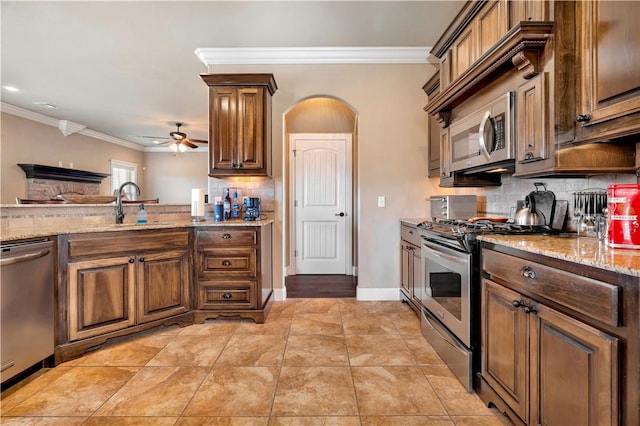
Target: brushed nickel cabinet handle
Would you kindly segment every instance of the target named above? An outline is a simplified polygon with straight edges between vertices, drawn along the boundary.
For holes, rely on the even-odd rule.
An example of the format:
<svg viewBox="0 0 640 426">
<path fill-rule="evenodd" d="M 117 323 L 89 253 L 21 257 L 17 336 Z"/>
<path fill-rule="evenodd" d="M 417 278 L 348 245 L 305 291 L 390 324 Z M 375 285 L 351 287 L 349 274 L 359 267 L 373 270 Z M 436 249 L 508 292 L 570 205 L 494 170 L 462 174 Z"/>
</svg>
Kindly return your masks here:
<svg viewBox="0 0 640 426">
<path fill-rule="evenodd" d="M 222 262 L 222 266 L 231 266 L 231 262 L 229 260 L 225 260 Z"/>
<path fill-rule="evenodd" d="M 229 233 L 225 233 L 222 235 L 222 239 L 231 239 L 231 235 Z"/>
<path fill-rule="evenodd" d="M 227 292 L 228 293 L 224 293 L 222 297 L 225 299 L 232 299 L 232 297 L 233 297 L 231 293 Z"/>
</svg>

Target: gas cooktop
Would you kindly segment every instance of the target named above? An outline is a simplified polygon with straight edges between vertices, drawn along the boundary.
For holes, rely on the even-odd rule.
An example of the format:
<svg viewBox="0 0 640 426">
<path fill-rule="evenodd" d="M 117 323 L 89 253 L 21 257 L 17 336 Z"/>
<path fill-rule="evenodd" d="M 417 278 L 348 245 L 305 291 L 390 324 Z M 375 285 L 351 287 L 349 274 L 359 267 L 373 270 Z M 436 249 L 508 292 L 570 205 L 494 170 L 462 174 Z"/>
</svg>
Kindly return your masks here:
<svg viewBox="0 0 640 426">
<path fill-rule="evenodd" d="M 492 220 L 480 220 L 471 222 L 463 220 L 439 219 L 435 219 L 431 221 L 425 221 L 418 224 L 418 228 L 423 238 L 441 243 L 458 248 L 462 248 L 469 252 L 472 251 L 477 235 L 490 234 L 512 235 L 541 234 L 557 234 L 558 232 L 550 227 L 545 225 L 521 225 L 513 223 L 490 221 Z"/>
</svg>

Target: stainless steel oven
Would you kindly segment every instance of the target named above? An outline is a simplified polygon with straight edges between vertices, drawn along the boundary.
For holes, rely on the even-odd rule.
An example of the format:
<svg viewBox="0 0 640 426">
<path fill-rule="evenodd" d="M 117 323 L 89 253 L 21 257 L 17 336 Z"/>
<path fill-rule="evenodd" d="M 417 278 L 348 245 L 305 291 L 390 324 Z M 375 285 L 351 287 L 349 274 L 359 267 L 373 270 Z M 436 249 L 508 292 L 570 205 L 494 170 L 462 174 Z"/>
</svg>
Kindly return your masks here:
<svg viewBox="0 0 640 426">
<path fill-rule="evenodd" d="M 472 313 L 475 309 L 472 305 L 473 253 L 448 247 L 440 243 L 423 238 L 422 251 L 423 286 L 422 297 L 423 309 L 421 319 L 422 333 L 452 371 L 469 391 L 473 390 L 472 384 L 474 341 L 475 334 L 472 330 Z"/>
<path fill-rule="evenodd" d="M 473 391 L 472 375 L 480 369 L 480 277 L 478 235 L 495 233 L 506 234 L 535 234 L 554 233 L 548 226 L 532 226 L 495 222 L 488 220 L 472 222 L 457 220 L 434 219 L 417 225 L 422 237 L 421 255 L 421 265 L 423 277 L 421 328 L 424 336 L 468 391 Z"/>
</svg>

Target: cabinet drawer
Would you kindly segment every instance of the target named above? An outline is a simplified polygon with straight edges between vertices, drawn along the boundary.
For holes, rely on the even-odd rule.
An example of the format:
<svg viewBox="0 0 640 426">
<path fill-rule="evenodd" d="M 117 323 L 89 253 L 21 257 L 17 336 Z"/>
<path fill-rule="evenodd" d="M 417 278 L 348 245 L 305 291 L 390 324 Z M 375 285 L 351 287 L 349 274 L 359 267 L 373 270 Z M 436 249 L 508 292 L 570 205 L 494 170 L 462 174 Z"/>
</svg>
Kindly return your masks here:
<svg viewBox="0 0 640 426">
<path fill-rule="evenodd" d="M 238 276 L 251 277 L 256 277 L 256 267 L 257 249 L 252 247 L 244 247 L 240 248 L 206 248 L 201 250 L 199 255 L 200 259 L 199 276 L 205 278 L 228 277 Z"/>
<path fill-rule="evenodd" d="M 233 229 L 225 228 L 223 229 L 200 230 L 197 234 L 197 242 L 199 246 L 212 244 L 213 245 L 220 246 L 257 245 L 257 231 L 254 229 Z"/>
<path fill-rule="evenodd" d="M 500 279 L 517 287 L 543 297 L 594 319 L 617 327 L 620 323 L 621 294 L 617 286 L 578 275 L 538 263 L 497 252 L 491 250 L 483 249 L 482 256 L 482 269 L 491 275 L 492 279 Z"/>
<path fill-rule="evenodd" d="M 405 225 L 401 225 L 401 239 L 411 243 L 417 246 L 421 246 L 421 236 L 417 228 L 412 227 Z"/>
<path fill-rule="evenodd" d="M 69 257 L 110 254 L 115 253 L 125 253 L 130 254 L 136 252 L 156 250 L 162 250 L 183 249 L 188 247 L 189 239 L 189 230 L 174 230 L 166 231 L 150 230 L 148 231 L 135 231 L 113 232 L 95 233 L 81 234 L 70 236 L 68 242 Z"/>
<path fill-rule="evenodd" d="M 256 299 L 255 292 L 256 284 L 252 281 L 228 281 L 223 284 L 213 283 L 201 283 L 199 292 L 200 296 L 199 309 L 220 309 L 224 310 L 243 309 L 249 309 L 256 308 L 255 303 Z"/>
</svg>

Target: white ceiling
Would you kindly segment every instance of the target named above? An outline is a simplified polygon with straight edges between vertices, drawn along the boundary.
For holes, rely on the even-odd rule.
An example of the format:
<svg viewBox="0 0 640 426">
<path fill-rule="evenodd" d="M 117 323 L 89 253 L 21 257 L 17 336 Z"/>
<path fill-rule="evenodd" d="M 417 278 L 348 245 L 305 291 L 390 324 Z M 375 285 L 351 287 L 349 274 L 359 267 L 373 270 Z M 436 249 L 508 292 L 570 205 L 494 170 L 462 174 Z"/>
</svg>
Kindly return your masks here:
<svg viewBox="0 0 640 426">
<path fill-rule="evenodd" d="M 182 130 L 192 138 L 207 139 L 207 89 L 198 75 L 208 70 L 193 51 L 199 48 L 297 47 L 430 47 L 435 43 L 463 5 L 465 1 L 195 1 L 119 2 L 74 1 L 68 2 L 2 0 L 0 4 L 1 22 L 1 86 L 10 85 L 21 89 L 15 94 L 2 89 L 1 102 L 63 120 L 67 120 L 85 126 L 89 129 L 143 146 L 151 146 L 152 142 L 134 135 L 164 136 L 174 129 L 172 122 L 181 121 L 186 123 Z M 59 106 L 56 110 L 36 106 L 33 102 L 46 102 Z"/>
</svg>

